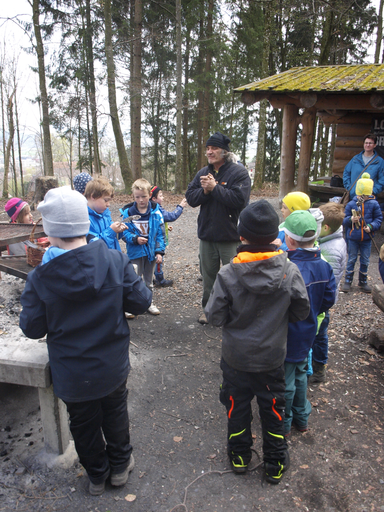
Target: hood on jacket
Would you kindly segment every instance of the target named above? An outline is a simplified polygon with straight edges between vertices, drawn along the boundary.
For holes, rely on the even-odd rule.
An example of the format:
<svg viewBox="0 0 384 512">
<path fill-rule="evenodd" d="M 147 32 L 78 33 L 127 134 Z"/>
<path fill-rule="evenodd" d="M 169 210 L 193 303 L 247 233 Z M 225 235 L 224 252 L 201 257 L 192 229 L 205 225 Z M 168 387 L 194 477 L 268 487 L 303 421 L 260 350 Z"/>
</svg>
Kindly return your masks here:
<svg viewBox="0 0 384 512">
<path fill-rule="evenodd" d="M 67 252 L 53 259 L 44 265 L 37 267 L 35 270 L 41 283 L 47 288 L 64 299 L 81 302 L 95 296 L 100 290 L 106 278 L 110 264 L 105 252 L 109 250 L 103 241 L 99 240 L 92 243 Z M 96 263 L 101 261 L 105 262 L 101 265 Z"/>
<path fill-rule="evenodd" d="M 324 237 L 317 238 L 319 239 L 318 240 L 319 244 L 321 244 L 337 238 L 344 238 L 343 233 L 343 228 L 341 225 L 336 231 Z"/>
<path fill-rule="evenodd" d="M 249 254 L 254 257 L 251 261 L 243 261 L 240 263 L 231 262 L 230 264 L 234 271 L 239 282 L 249 291 L 257 294 L 272 293 L 280 287 L 286 273 L 287 261 L 287 253 L 283 251 L 266 253 L 239 253 L 244 255 Z M 267 259 L 264 255 L 268 255 Z"/>
</svg>

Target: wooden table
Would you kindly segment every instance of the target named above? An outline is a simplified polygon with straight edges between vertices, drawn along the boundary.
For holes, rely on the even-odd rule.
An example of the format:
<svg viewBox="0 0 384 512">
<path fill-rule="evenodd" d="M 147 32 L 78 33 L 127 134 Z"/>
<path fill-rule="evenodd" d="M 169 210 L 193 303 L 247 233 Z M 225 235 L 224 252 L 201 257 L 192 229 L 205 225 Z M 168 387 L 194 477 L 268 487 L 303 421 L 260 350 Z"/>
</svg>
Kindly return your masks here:
<svg viewBox="0 0 384 512">
<path fill-rule="evenodd" d="M 4 248 L 9 245 L 23 241 L 28 240 L 34 225 L 32 224 L 12 224 L 8 222 L 0 222 L 0 247 Z M 8 255 L 0 257 L 0 271 L 2 271 L 19 278 L 26 279 L 28 274 L 34 268 L 27 264 L 27 260 L 26 256 L 6 256 Z M 38 224 L 34 233 L 34 238 L 40 238 L 46 236 L 43 230 L 43 226 Z"/>
</svg>

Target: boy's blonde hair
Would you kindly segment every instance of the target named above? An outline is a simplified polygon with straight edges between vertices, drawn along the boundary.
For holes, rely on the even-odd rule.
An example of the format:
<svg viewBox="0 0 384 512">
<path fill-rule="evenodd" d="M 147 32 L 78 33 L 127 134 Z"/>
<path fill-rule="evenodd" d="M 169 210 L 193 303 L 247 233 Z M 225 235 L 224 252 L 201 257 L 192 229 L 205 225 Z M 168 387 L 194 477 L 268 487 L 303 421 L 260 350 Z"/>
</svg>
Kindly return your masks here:
<svg viewBox="0 0 384 512">
<path fill-rule="evenodd" d="M 342 224 L 344 219 L 344 206 L 338 203 L 329 202 L 319 207 L 324 216 L 323 225 L 328 225 L 331 229 L 332 233 L 338 230 Z"/>
<path fill-rule="evenodd" d="M 84 196 L 88 199 L 92 198 L 95 199 L 106 196 L 113 198 L 114 194 L 114 189 L 107 179 L 103 177 L 98 177 L 87 183 L 84 193 Z"/>
<path fill-rule="evenodd" d="M 140 178 L 141 179 L 137 179 L 132 185 L 132 192 L 133 194 L 134 190 L 138 190 L 147 191 L 149 196 L 151 195 L 151 185 L 146 179 Z"/>
</svg>

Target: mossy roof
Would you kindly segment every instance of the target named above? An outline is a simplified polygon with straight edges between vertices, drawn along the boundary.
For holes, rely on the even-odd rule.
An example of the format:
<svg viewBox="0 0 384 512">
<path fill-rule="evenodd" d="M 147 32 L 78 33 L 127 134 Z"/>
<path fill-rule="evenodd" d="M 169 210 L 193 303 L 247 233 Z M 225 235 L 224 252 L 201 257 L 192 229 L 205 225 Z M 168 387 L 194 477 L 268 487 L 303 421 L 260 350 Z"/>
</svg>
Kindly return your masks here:
<svg viewBox="0 0 384 512">
<path fill-rule="evenodd" d="M 384 91 L 384 64 L 362 64 L 356 65 L 315 66 L 311 67 L 296 67 L 289 70 L 237 88 L 236 87 L 235 92 L 250 91 L 266 91 L 279 93 L 290 92 L 311 92 L 334 93 L 364 93 L 374 91 Z"/>
</svg>

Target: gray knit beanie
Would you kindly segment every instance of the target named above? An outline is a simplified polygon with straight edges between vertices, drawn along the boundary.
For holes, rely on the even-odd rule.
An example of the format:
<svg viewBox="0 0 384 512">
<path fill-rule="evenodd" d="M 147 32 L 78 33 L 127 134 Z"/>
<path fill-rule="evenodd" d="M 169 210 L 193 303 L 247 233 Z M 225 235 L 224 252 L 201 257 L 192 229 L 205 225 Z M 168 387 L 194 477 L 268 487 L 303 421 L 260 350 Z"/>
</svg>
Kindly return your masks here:
<svg viewBox="0 0 384 512">
<path fill-rule="evenodd" d="M 69 186 L 50 189 L 46 194 L 43 201 L 39 203 L 37 209 L 42 215 L 44 232 L 49 236 L 61 238 L 69 238 L 73 237 L 84 236 L 88 234 L 90 225 L 86 198 L 80 193 L 71 189 Z"/>
</svg>

